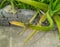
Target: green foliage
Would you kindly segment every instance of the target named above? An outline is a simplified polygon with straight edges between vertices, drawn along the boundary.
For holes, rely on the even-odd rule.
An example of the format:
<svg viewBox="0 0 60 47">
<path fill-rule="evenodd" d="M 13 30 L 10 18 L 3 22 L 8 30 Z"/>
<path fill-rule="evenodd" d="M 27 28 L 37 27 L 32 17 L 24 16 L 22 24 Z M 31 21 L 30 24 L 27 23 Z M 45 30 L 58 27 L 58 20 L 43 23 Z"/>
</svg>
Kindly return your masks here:
<svg viewBox="0 0 60 47">
<path fill-rule="evenodd" d="M 59 33 L 58 31 L 59 35 L 59 41 L 60 39 L 60 16 L 58 15 L 57 15 L 53 17 L 55 18 L 54 19 L 57 25 L 58 29 Z"/>
<path fill-rule="evenodd" d="M 0 4 L 0 8 L 6 7 L 5 6 L 10 4 L 12 6 L 12 10 L 15 6 L 16 7 L 20 9 L 29 9 L 36 10 L 33 6 L 20 2 L 15 1 L 17 0 L 10 0 L 12 1 L 6 0 L 2 0 Z"/>
<path fill-rule="evenodd" d="M 38 2 L 31 0 L 15 0 L 18 2 L 22 2 L 26 4 L 30 5 L 37 9 L 42 9 L 40 10 L 46 11 L 48 9 L 48 5 L 44 3 L 40 2 Z"/>
<path fill-rule="evenodd" d="M 4 6 L 4 3 L 8 3 L 7 4 L 7 5 L 10 4 L 11 4 L 13 12 L 15 8 L 13 7 L 18 6 L 16 7 L 26 9 L 39 10 L 43 10 L 44 12 L 44 14 L 43 15 L 47 18 L 43 18 L 46 19 L 49 21 L 49 24 L 50 22 L 49 26 L 37 26 L 29 23 L 24 26 L 26 26 L 35 30 L 40 30 L 44 31 L 42 30 L 47 31 L 52 30 L 54 26 L 54 20 L 56 22 L 59 32 L 59 40 L 60 38 L 60 16 L 57 14 L 60 14 L 60 0 L 10 0 L 12 1 L 6 0 L 2 0 L 2 2 L 0 4 L 0 8 L 4 8 L 2 7 L 6 6 L 6 4 Z M 54 19 L 55 20 L 52 19 L 53 17 Z M 30 36 L 29 40 L 31 38 Z M 44 21 L 46 20 L 42 20 Z M 36 15 L 35 14 L 35 16 L 36 16 Z M 51 19 L 51 17 L 52 17 L 52 18 Z M 32 34 L 33 34 L 33 33 L 32 32 Z"/>
<path fill-rule="evenodd" d="M 57 16 L 58 14 L 57 14 L 60 11 L 60 1 L 59 0 L 49 0 L 48 2 L 47 0 L 43 0 L 43 1 L 39 0 L 37 1 L 37 0 L 34 1 L 33 0 L 29 0 L 30 1 L 26 0 L 25 1 L 24 0 L 22 1 L 22 0 L 17 0 L 22 2 L 34 6 L 36 9 L 40 9 L 44 11 L 46 11 L 45 17 L 48 19 L 48 21 L 49 21 L 50 25 L 49 26 L 37 26 L 32 24 L 29 24 L 27 26 L 35 30 L 44 30 L 47 31 L 48 30 L 49 31 L 50 29 L 53 29 L 54 23 L 53 23 L 54 21 L 51 19 L 51 16 L 53 16 L 53 18 L 55 18 L 55 20 L 59 31 L 59 38 L 60 38 L 60 26 L 59 25 L 60 25 L 60 22 L 59 21 L 60 21 L 60 19 L 59 19 L 60 17 L 54 17 L 55 14 Z M 47 1 L 46 3 L 45 1 Z M 47 7 L 47 5 L 49 6 Z M 46 8 L 44 9 L 44 8 Z M 45 5 L 44 5 L 45 4 Z M 48 9 L 47 9 L 48 8 Z M 47 10 L 46 9 L 47 9 Z M 57 15 L 56 14 L 57 14 Z M 32 33 L 33 34 L 33 33 Z M 30 38 L 29 39 L 30 39 Z M 27 40 L 28 40 L 28 39 Z"/>
</svg>

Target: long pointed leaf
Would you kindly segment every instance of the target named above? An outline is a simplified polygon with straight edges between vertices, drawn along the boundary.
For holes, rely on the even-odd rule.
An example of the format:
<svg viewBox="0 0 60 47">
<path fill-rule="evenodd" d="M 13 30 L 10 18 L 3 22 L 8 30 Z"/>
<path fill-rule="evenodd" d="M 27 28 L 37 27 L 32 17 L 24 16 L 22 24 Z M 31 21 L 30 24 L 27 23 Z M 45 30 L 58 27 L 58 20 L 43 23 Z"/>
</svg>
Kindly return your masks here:
<svg viewBox="0 0 60 47">
<path fill-rule="evenodd" d="M 57 25 L 59 32 L 59 40 L 60 38 L 60 16 L 59 15 L 55 15 L 57 16 L 54 16 L 54 19 Z"/>
<path fill-rule="evenodd" d="M 25 3 L 33 6 L 38 9 L 42 9 L 43 11 L 47 11 L 48 9 L 48 5 L 44 3 L 40 2 L 38 2 L 30 0 L 16 0 L 16 1 Z"/>
</svg>

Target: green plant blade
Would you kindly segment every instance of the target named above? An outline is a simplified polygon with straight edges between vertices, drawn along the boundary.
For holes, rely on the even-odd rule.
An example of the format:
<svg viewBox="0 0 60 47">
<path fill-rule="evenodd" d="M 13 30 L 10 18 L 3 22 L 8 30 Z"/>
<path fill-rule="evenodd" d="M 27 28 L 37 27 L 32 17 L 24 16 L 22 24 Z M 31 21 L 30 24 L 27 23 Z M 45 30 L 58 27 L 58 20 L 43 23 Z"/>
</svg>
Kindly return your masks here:
<svg viewBox="0 0 60 47">
<path fill-rule="evenodd" d="M 25 40 L 23 45 L 27 44 L 30 39 L 37 33 L 37 30 L 33 30 L 33 31 Z"/>
<path fill-rule="evenodd" d="M 48 5 L 44 3 L 40 2 L 38 2 L 30 0 L 16 0 L 16 1 L 25 3 L 35 7 L 35 8 L 40 9 L 44 11 L 47 11 L 48 9 Z"/>
<path fill-rule="evenodd" d="M 28 43 L 28 42 L 37 32 L 37 30 L 33 30 L 33 32 L 25 39 L 24 44 Z M 34 19 L 36 17 L 39 12 L 39 9 L 34 16 L 35 17 L 31 18 Z M 41 21 L 40 19 L 39 22 L 38 21 L 37 25 L 40 25 L 40 21 Z M 30 23 L 34 22 L 33 21 L 32 19 L 31 21 Z"/>
<path fill-rule="evenodd" d="M 40 11 L 38 9 L 37 11 L 34 15 L 30 20 L 29 23 L 32 23 L 38 15 Z"/>
<path fill-rule="evenodd" d="M 10 1 L 12 9 L 13 10 L 11 10 L 13 14 L 17 12 L 16 11 L 14 5 L 13 0 Z"/>
<path fill-rule="evenodd" d="M 54 19 L 57 25 L 59 32 L 59 41 L 60 39 L 60 16 L 59 15 L 55 15 L 57 16 L 54 16 Z"/>
<path fill-rule="evenodd" d="M 3 5 L 6 0 L 3 0 L 0 5 L 0 7 L 1 9 Z"/>
<path fill-rule="evenodd" d="M 37 31 L 38 30 L 34 30 L 25 40 L 24 45 L 28 42 Z M 38 24 L 37 22 L 37 26 L 39 26 L 41 20 L 40 19 Z M 46 29 L 46 28 L 47 27 L 43 28 L 45 27 L 41 27 L 40 30 L 42 28 Z M 48 13 L 46 14 L 48 15 Z M 50 26 L 52 27 L 54 26 Z M 48 31 L 49 29 L 47 29 Z M 49 18 L 50 18 L 51 17 L 49 17 Z M 51 23 L 51 20 L 50 21 Z M 40 26 L 41 26 L 41 25 L 40 24 Z M 48 27 L 49 28 L 51 27 Z M 48 17 L 48 16 L 47 16 L 47 17 Z"/>
<path fill-rule="evenodd" d="M 35 30 L 41 30 L 48 31 L 53 29 L 54 25 L 53 21 L 50 16 L 48 12 L 46 14 L 46 18 L 47 18 L 50 24 L 49 26 L 38 26 L 30 24 L 27 24 L 28 27 Z"/>
</svg>

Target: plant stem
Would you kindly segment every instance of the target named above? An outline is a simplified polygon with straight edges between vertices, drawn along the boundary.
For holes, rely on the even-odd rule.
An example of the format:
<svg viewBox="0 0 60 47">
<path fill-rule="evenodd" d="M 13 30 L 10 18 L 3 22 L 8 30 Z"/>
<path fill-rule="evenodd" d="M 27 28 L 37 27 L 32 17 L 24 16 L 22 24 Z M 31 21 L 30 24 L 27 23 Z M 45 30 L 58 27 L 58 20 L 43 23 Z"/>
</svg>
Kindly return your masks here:
<svg viewBox="0 0 60 47">
<path fill-rule="evenodd" d="M 30 23 L 32 23 L 36 17 L 37 15 L 38 17 L 38 13 L 41 11 L 38 10 L 34 16 L 33 16 L 29 22 Z"/>
<path fill-rule="evenodd" d="M 33 30 L 33 31 L 26 39 L 24 43 L 24 45 L 30 40 L 37 31 L 38 30 Z M 35 18 L 40 11 L 38 10 L 31 20 L 30 19 L 29 23 L 32 23 Z M 39 23 L 36 24 L 39 25 Z M 39 21 L 40 23 L 40 20 Z"/>
<path fill-rule="evenodd" d="M 16 12 L 14 6 L 13 0 L 10 1 L 12 9 L 13 10 L 11 10 L 13 14 Z"/>
<path fill-rule="evenodd" d="M 50 24 L 49 26 L 38 26 L 30 24 L 27 24 L 27 28 L 28 27 L 35 30 L 41 30 L 48 31 L 53 29 L 54 25 L 53 21 L 50 16 L 48 12 L 45 14 L 45 15 L 48 20 Z"/>
</svg>

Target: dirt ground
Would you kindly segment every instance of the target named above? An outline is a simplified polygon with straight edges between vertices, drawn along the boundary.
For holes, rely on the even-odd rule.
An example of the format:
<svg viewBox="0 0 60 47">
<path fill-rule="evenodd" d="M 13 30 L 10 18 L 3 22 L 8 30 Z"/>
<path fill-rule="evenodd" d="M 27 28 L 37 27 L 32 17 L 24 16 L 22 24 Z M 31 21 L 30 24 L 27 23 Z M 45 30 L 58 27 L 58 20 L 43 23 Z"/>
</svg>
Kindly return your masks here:
<svg viewBox="0 0 60 47">
<path fill-rule="evenodd" d="M 22 47 L 22 45 L 24 41 L 27 37 L 33 30 L 29 29 L 27 29 L 24 31 L 23 32 L 23 28 L 10 26 L 11 27 L 5 26 L 0 26 L 0 47 Z M 60 47 L 59 41 L 58 38 L 58 32 L 57 31 L 53 31 L 45 32 L 38 31 L 32 38 L 24 47 Z"/>
</svg>

